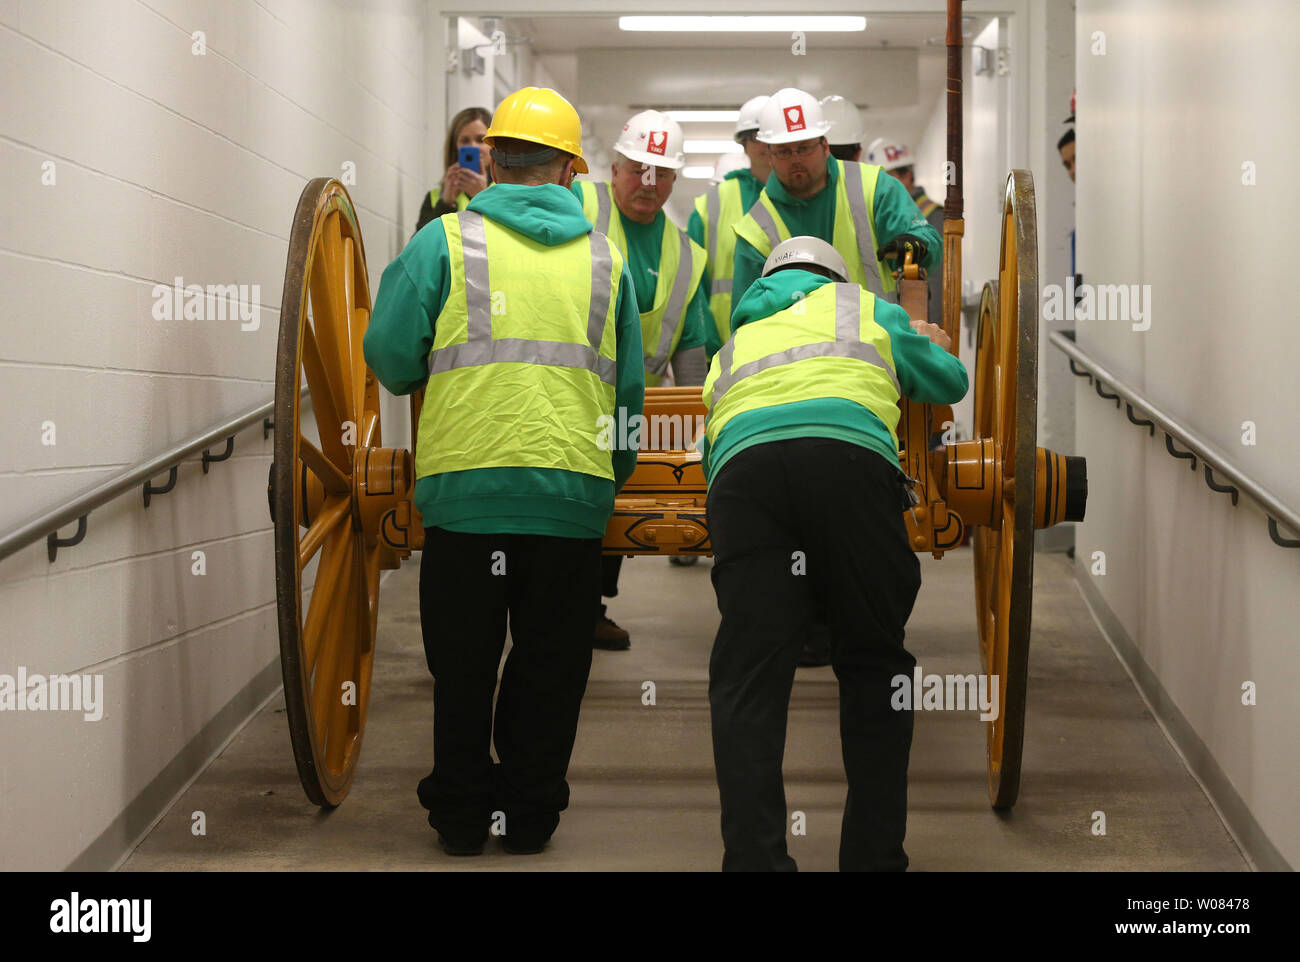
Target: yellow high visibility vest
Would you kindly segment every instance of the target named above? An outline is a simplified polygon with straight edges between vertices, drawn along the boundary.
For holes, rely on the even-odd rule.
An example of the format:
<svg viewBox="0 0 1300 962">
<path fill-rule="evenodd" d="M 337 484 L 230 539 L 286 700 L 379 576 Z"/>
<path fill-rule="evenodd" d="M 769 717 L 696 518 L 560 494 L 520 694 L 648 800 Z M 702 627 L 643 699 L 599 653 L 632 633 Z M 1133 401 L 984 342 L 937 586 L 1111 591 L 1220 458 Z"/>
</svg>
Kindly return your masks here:
<svg viewBox="0 0 1300 962">
<path fill-rule="evenodd" d="M 730 179 L 715 185 L 694 201 L 704 229 L 704 246 L 707 252 L 710 281 L 710 307 L 721 342 L 725 343 L 730 337 L 731 296 L 736 235 L 732 228 L 744 215 L 740 180 Z"/>
<path fill-rule="evenodd" d="M 922 193 L 921 195 L 914 199 L 923 217 L 928 219 L 931 213 L 942 206 L 930 198 L 926 194 Z"/>
<path fill-rule="evenodd" d="M 470 198 L 465 192 L 459 192 L 456 198 L 456 203 L 457 211 L 463 211 L 467 208 Z M 440 186 L 435 186 L 429 193 L 431 208 L 436 208 L 439 202 L 440 196 Z"/>
<path fill-rule="evenodd" d="M 655 386 L 661 382 L 683 332 L 686 311 L 697 290 L 707 262 L 706 252 L 666 218 L 661 246 L 655 295 L 651 310 L 640 314 L 644 354 L 646 386 Z M 601 234 L 607 235 L 626 259 L 629 255 L 627 240 L 620 217 L 613 215 L 616 209 L 610 182 L 579 181 L 584 214 Z M 689 270 L 679 269 L 684 262 L 689 262 Z"/>
<path fill-rule="evenodd" d="M 897 285 L 892 273 L 874 254 L 878 247 L 874 233 L 874 196 L 877 180 L 883 167 L 834 159 L 837 169 L 835 208 L 832 238 L 821 238 L 831 243 L 845 260 L 852 281 L 879 296 L 895 293 Z M 765 259 L 774 247 L 792 236 L 765 188 L 759 199 L 734 228 L 736 235 L 745 238 Z"/>
<path fill-rule="evenodd" d="M 562 469 L 613 480 L 611 452 L 599 448 L 598 418 L 615 413 L 616 379 L 616 308 L 624 263 L 621 253 L 602 235 L 592 232 L 552 247 L 533 240 L 472 210 L 441 216 L 450 254 L 450 291 L 436 322 L 428 363 L 430 372 L 418 430 L 416 474 L 420 477 L 477 468 L 524 467 Z"/>
<path fill-rule="evenodd" d="M 877 416 L 886 426 L 896 447 L 900 394 L 888 331 L 874 321 L 875 295 L 853 283 L 826 283 L 786 309 L 738 328 L 714 358 L 702 394 L 708 410 L 705 433 L 712 447 L 730 419 L 744 412 L 796 402 L 824 398 L 841 398 L 857 402 Z"/>
</svg>

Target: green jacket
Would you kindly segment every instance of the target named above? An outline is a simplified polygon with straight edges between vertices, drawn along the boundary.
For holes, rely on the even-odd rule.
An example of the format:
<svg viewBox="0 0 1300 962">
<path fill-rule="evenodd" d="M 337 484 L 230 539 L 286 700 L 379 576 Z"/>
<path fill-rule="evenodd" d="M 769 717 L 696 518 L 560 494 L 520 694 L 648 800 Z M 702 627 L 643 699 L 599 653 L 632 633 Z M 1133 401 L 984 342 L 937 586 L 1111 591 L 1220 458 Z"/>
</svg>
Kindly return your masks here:
<svg viewBox="0 0 1300 962">
<path fill-rule="evenodd" d="M 764 183 L 757 178 L 750 170 L 742 168 L 730 171 L 724 176 L 724 180 L 736 180 L 740 182 L 742 212 L 746 212 L 758 199 L 764 187 Z M 687 234 L 690 238 L 698 244 L 705 248 L 705 227 L 698 211 L 693 209 L 688 222 Z M 720 349 L 722 343 L 715 319 L 711 316 L 705 332 L 706 355 L 710 358 Z M 711 289 L 711 273 L 707 268 L 700 287 L 706 291 Z"/>
<path fill-rule="evenodd" d="M 711 449 L 706 438 L 700 444 L 709 484 L 724 464 L 734 455 L 757 444 L 802 437 L 823 437 L 847 441 L 872 450 L 896 467 L 899 463 L 897 450 L 885 424 L 863 406 L 847 399 L 831 397 L 778 405 L 740 413 L 725 424 Z M 953 404 L 965 396 L 969 384 L 964 363 L 912 329 L 908 315 L 901 307 L 876 297 L 874 320 L 889 333 L 895 371 L 902 395 L 924 403 Z M 733 329 L 757 322 L 792 306 L 799 294 L 807 295 L 830 280 L 808 271 L 787 268 L 754 282 L 733 311 Z"/>
<path fill-rule="evenodd" d="M 938 233 L 924 218 L 903 184 L 891 175 L 882 172 L 877 181 L 874 196 L 874 233 L 878 248 L 899 234 L 911 233 L 928 246 L 927 256 L 920 262 L 931 273 L 937 273 L 942 259 L 942 240 Z M 775 175 L 769 177 L 765 190 L 778 209 L 792 236 L 808 235 L 830 241 L 833 235 L 835 194 L 838 174 L 833 157 L 827 159 L 828 179 L 825 188 L 812 198 L 798 199 L 789 194 Z M 733 331 L 735 327 L 734 317 L 748 287 L 760 277 L 765 259 L 744 237 L 738 237 L 735 252 L 733 284 Z"/>
<path fill-rule="evenodd" d="M 615 494 L 637 466 L 635 449 L 611 451 L 614 481 L 560 469 L 512 468 L 483 468 L 429 476 L 418 480 L 413 497 L 426 525 L 466 533 L 523 533 L 579 538 L 601 538 L 613 510 Z M 450 263 L 446 234 L 439 219 L 418 233 L 383 273 L 363 347 L 366 362 L 384 386 L 395 395 L 412 394 L 426 382 L 436 322 L 443 309 L 450 286 Z M 573 195 L 557 185 L 530 186 L 495 184 L 476 195 L 467 208 L 549 247 L 589 233 L 592 228 Z M 628 420 L 643 411 L 644 377 L 639 314 L 632 279 L 625 266 L 617 306 L 616 407 L 626 407 Z"/>
</svg>

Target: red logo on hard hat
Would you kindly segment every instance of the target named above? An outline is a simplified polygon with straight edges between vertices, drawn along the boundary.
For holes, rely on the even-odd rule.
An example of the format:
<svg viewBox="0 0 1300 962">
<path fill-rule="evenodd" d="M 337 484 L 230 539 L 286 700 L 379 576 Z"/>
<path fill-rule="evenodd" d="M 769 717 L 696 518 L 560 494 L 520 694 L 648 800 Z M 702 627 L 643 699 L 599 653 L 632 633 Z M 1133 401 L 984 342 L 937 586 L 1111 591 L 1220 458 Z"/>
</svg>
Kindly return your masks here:
<svg viewBox="0 0 1300 962">
<path fill-rule="evenodd" d="M 667 131 L 652 131 L 649 132 L 649 138 L 647 146 L 647 152 L 665 156 L 667 135 Z"/>
<path fill-rule="evenodd" d="M 799 104 L 784 109 L 785 124 L 788 132 L 792 132 L 806 129 L 802 108 Z"/>
<path fill-rule="evenodd" d="M 884 151 L 887 160 L 891 162 L 902 158 L 906 156 L 906 149 L 897 147 L 893 145 L 887 145 Z"/>
</svg>

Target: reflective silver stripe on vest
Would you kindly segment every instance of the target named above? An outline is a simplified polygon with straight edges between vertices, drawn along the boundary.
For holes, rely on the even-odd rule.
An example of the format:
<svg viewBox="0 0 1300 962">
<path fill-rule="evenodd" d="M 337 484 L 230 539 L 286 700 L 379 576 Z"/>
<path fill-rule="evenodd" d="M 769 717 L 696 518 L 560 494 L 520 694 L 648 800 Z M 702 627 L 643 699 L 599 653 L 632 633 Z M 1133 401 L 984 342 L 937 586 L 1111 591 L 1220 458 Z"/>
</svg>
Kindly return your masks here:
<svg viewBox="0 0 1300 962">
<path fill-rule="evenodd" d="M 612 202 L 612 186 L 606 182 L 599 182 L 594 185 L 597 203 L 597 216 L 596 229 L 603 234 L 608 234 Z"/>
<path fill-rule="evenodd" d="M 461 234 L 465 279 L 468 335 L 468 342 L 487 341 L 492 337 L 491 318 L 491 297 L 489 263 L 487 258 L 485 230 L 482 215 L 476 212 L 465 211 L 457 214 Z"/>
<path fill-rule="evenodd" d="M 598 356 L 612 292 L 611 283 L 613 260 L 610 241 L 603 233 L 591 232 L 588 234 L 592 265 L 592 279 L 587 334 L 590 347 Z"/>
<path fill-rule="evenodd" d="M 737 337 L 733 336 L 719 351 L 720 370 L 724 372 L 715 383 L 712 396 L 712 410 L 715 411 L 725 393 L 741 379 L 774 367 L 816 357 L 841 357 L 852 358 L 872 364 L 885 372 L 898 393 L 899 387 L 898 379 L 874 345 L 860 340 L 860 305 L 861 289 L 855 284 L 835 283 L 835 340 L 801 345 L 745 363 L 735 370 L 731 370 Z"/>
<path fill-rule="evenodd" d="M 432 350 L 429 359 L 430 376 L 456 369 L 505 362 L 515 362 L 580 369 L 593 372 L 605 383 L 616 385 L 616 361 L 599 355 L 599 347 L 611 294 L 612 256 L 607 238 L 589 235 L 592 259 L 592 285 L 586 344 L 511 338 L 492 339 L 491 296 L 485 233 L 482 214 L 465 210 L 456 215 L 460 225 L 465 278 L 468 338 L 466 342 Z"/>
<path fill-rule="evenodd" d="M 678 231 L 680 246 L 677 268 L 667 305 L 662 318 L 659 342 L 654 355 L 645 354 L 645 369 L 656 376 L 663 376 L 667 370 L 674 339 L 682 324 L 687 304 L 686 300 L 692 274 L 691 242 L 685 232 Z"/>
<path fill-rule="evenodd" d="M 771 213 L 759 198 L 750 209 L 749 215 L 753 217 L 768 238 L 770 246 L 767 254 L 780 243 L 781 239 L 779 231 Z"/>
<path fill-rule="evenodd" d="M 718 225 L 720 214 L 720 185 L 715 185 L 706 193 L 705 197 L 707 220 L 709 264 L 712 270 L 717 271 Z"/>
<path fill-rule="evenodd" d="M 855 162 L 841 162 L 850 209 L 855 231 L 859 256 L 865 274 L 867 289 L 878 297 L 885 297 L 873 245 L 874 241 L 873 229 L 867 214 L 863 183 L 862 165 Z"/>
<path fill-rule="evenodd" d="M 727 279 L 711 280 L 711 295 L 730 294 L 733 288 L 733 278 L 725 278 Z"/>
</svg>

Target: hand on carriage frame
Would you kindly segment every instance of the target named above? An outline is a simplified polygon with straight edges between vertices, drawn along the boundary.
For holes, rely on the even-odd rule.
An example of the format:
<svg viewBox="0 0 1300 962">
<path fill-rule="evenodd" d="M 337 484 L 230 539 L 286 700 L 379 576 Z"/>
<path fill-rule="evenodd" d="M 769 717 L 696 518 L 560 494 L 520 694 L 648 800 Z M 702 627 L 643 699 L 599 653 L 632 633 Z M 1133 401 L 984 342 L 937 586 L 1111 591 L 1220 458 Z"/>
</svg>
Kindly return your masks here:
<svg viewBox="0 0 1300 962">
<path fill-rule="evenodd" d="M 933 343 L 947 351 L 951 350 L 951 339 L 941 326 L 929 322 L 923 319 L 913 319 L 910 326 L 918 333 L 929 338 Z"/>
<path fill-rule="evenodd" d="M 890 259 L 901 265 L 905 252 L 910 248 L 912 252 L 914 262 L 918 264 L 924 260 L 928 252 L 928 245 L 919 238 L 911 234 L 904 233 L 896 236 L 877 250 L 876 255 L 878 260 Z"/>
</svg>

